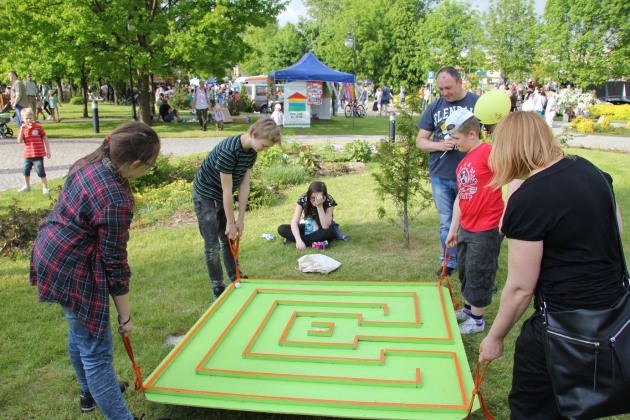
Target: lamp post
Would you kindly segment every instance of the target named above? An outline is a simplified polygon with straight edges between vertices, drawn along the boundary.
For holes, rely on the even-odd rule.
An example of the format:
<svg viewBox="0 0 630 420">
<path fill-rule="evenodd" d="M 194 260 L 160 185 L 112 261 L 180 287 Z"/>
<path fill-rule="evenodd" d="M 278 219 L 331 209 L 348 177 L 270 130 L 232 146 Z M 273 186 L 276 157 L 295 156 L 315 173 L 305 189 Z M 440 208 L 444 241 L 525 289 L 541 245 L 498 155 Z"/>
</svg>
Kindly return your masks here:
<svg viewBox="0 0 630 420">
<path fill-rule="evenodd" d="M 129 70 L 130 84 L 131 95 L 132 111 L 132 118 L 137 121 L 137 116 L 135 102 L 135 98 L 133 84 L 132 62 L 132 58 L 129 54 L 128 61 Z M 132 24 L 128 24 L 127 26 L 128 32 L 130 32 L 135 31 L 136 27 Z"/>
<path fill-rule="evenodd" d="M 356 86 L 356 79 L 357 69 L 356 60 L 357 56 L 356 47 L 356 30 L 357 29 L 353 28 L 353 33 L 349 32 L 346 37 L 344 42 L 345 46 L 349 48 L 353 48 L 354 80 Z M 354 101 L 356 96 L 356 90 L 353 96 L 353 102 L 351 105 L 352 116 L 353 132 L 355 128 L 355 116 L 356 110 Z"/>
<path fill-rule="evenodd" d="M 465 44 L 460 54 L 462 58 L 469 57 L 468 76 L 466 77 L 470 77 L 471 73 L 472 63 L 472 49 L 473 39 L 472 35 L 468 35 L 468 44 Z"/>
</svg>

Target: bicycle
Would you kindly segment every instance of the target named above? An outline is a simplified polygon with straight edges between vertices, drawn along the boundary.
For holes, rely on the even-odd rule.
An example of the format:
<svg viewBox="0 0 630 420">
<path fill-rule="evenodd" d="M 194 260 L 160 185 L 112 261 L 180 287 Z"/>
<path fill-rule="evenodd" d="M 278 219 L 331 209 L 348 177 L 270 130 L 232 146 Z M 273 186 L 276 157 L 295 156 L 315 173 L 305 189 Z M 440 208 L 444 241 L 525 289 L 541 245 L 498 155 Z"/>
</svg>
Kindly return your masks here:
<svg viewBox="0 0 630 420">
<path fill-rule="evenodd" d="M 354 111 L 354 115 L 359 118 L 363 118 L 367 117 L 367 114 L 365 108 L 362 104 L 359 104 L 357 100 L 354 100 L 352 104 L 349 104 L 345 106 L 345 116 L 349 118 L 352 117 Z"/>
</svg>

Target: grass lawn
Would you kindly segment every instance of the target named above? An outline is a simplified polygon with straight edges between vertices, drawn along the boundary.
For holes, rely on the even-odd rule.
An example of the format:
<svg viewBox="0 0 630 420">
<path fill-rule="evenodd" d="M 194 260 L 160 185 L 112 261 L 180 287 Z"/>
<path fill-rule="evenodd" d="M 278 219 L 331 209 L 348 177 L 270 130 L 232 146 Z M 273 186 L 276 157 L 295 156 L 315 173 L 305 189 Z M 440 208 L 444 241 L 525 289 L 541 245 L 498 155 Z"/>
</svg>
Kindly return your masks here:
<svg viewBox="0 0 630 420">
<path fill-rule="evenodd" d="M 101 104 L 99 106 L 99 118 L 100 134 L 93 133 L 92 108 L 88 107 L 89 117 L 83 120 L 83 106 L 79 105 L 64 104 L 60 111 L 62 123 L 45 122 L 45 128 L 50 138 L 90 138 L 104 136 L 126 120 L 131 120 L 131 106 L 123 105 Z M 352 119 L 346 117 L 341 114 L 330 120 L 314 120 L 310 128 L 283 128 L 283 135 L 326 135 L 353 134 L 362 135 L 387 135 L 389 127 L 389 116 L 375 116 L 370 111 L 370 117 L 363 119 L 356 118 L 354 131 L 352 127 Z M 249 124 L 226 123 L 224 132 L 218 132 L 211 129 L 205 132 L 200 131 L 198 123 L 156 123 L 152 126 L 160 136 L 177 138 L 190 137 L 223 137 L 248 131 Z M 261 114 L 249 114 L 253 119 L 260 118 Z M 187 109 L 181 112 L 182 116 L 189 115 Z M 67 120 L 82 119 L 82 121 L 67 121 Z"/>
<path fill-rule="evenodd" d="M 324 253 L 343 263 L 338 270 L 327 275 L 305 274 L 295 270 L 296 260 L 303 254 L 291 246 L 284 246 L 280 240 L 268 241 L 260 237 L 262 233 L 276 233 L 277 225 L 290 222 L 297 197 L 307 189 L 305 184 L 287 191 L 281 201 L 273 207 L 253 211 L 247 215 L 239 259 L 244 272 L 251 278 L 274 279 L 304 279 L 394 281 L 410 282 L 435 280 L 438 261 L 439 243 L 437 233 L 438 219 L 433 206 L 412 222 L 410 248 L 403 248 L 403 231 L 376 217 L 376 209 L 383 204 L 391 211 L 393 207 L 375 196 L 375 183 L 369 173 L 325 179 L 329 190 L 339 204 L 334 215 L 345 233 L 353 236 L 350 242 L 335 243 Z M 3 340 L 0 344 L 0 410 L 3 418 L 53 418 L 57 419 L 88 418 L 81 414 L 78 405 L 79 389 L 66 352 L 66 323 L 58 305 L 38 304 L 36 289 L 28 285 L 28 258 L 2 259 L 0 266 L 0 313 L 3 320 Z M 131 338 L 136 358 L 147 377 L 172 348 L 162 343 L 168 334 L 186 332 L 211 304 L 211 290 L 204 262 L 202 241 L 195 222 L 184 219 L 167 224 L 132 230 L 129 245 L 129 259 L 132 270 L 131 299 L 135 329 Z M 165 418 L 180 419 L 294 419 L 298 417 L 245 412 L 199 409 L 150 403 L 138 392 L 128 390 L 125 397 L 136 416 L 145 413 L 147 419 Z M 490 365 L 482 390 L 491 411 L 497 419 L 510 418 L 506 399 L 510 390 L 513 346 L 518 330 L 516 326 L 506 340 L 505 355 Z M 630 154 L 571 149 L 568 152 L 584 156 L 612 175 L 622 214 L 630 214 Z M 119 378 L 133 382 L 132 368 L 119 337 L 115 334 L 115 367 Z M 47 205 L 45 197 L 6 192 L 0 194 L 0 207 L 5 208 L 11 197 L 18 197 L 22 204 L 38 207 Z M 474 368 L 483 334 L 464 337 L 470 365 Z M 504 286 L 507 266 L 507 240 L 502 249 L 497 284 L 499 290 Z M 490 324 L 496 315 L 499 300 L 498 293 L 486 314 Z M 626 249 L 630 249 L 630 235 L 626 230 L 622 238 Z M 456 274 L 453 278 L 454 288 L 459 289 Z M 473 417 L 480 420 L 484 416 L 478 411 Z M 103 418 L 98 411 L 89 418 Z M 370 164 L 369 171 L 377 169 Z"/>
</svg>

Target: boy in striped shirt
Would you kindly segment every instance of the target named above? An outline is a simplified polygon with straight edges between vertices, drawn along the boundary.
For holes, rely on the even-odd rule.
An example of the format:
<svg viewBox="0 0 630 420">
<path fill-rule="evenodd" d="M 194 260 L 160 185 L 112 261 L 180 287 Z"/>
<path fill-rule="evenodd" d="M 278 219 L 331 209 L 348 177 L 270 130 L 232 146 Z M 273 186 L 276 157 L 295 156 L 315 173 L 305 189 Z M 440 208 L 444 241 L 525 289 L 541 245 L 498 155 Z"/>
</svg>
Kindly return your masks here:
<svg viewBox="0 0 630 420">
<path fill-rule="evenodd" d="M 29 108 L 24 108 L 21 113 L 22 119 L 25 123 L 20 127 L 17 138 L 18 143 L 24 143 L 24 165 L 23 172 L 25 179 L 25 185 L 17 191 L 20 192 L 27 192 L 31 191 L 30 178 L 31 171 L 34 165 L 36 172 L 41 179 L 43 187 L 43 194 L 51 194 L 48 188 L 46 175 L 43 160 L 44 156 L 50 159 L 51 155 L 49 144 L 46 133 L 42 126 L 35 122 L 35 116 L 33 111 Z"/>
<path fill-rule="evenodd" d="M 220 141 L 204 160 L 195 178 L 193 185 L 193 201 L 201 235 L 204 240 L 204 249 L 207 267 L 213 291 L 214 301 L 224 292 L 224 281 L 220 255 L 222 254 L 223 260 L 229 279 L 234 282 L 236 278 L 236 268 L 228 240 L 233 240 L 242 235 L 244 227 L 244 219 L 250 188 L 250 181 L 252 169 L 256 161 L 258 152 L 263 152 L 281 142 L 280 129 L 271 118 L 261 118 L 251 126 L 246 134 L 232 136 Z M 234 194 L 238 189 L 238 219 L 235 218 L 234 205 Z M 240 278 L 247 278 L 240 273 Z"/>
</svg>

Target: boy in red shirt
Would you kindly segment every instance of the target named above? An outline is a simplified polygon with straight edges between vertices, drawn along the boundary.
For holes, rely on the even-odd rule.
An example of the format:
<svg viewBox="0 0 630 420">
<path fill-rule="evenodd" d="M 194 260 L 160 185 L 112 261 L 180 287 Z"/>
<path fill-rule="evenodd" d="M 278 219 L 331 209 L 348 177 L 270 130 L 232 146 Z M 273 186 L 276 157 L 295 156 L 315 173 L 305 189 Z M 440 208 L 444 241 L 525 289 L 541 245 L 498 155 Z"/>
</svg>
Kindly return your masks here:
<svg viewBox="0 0 630 420">
<path fill-rule="evenodd" d="M 444 134 L 454 140 L 460 151 L 467 153 L 456 169 L 458 195 L 454 203 L 452 220 L 446 243 L 448 247 L 457 246 L 458 268 L 462 293 L 465 299 L 465 307 L 456 312 L 457 321 L 463 321 L 459 326 L 460 334 L 469 334 L 483 331 L 485 327 L 484 314 L 485 307 L 491 304 L 492 295 L 496 290 L 494 283 L 498 266 L 498 259 L 502 238 L 498 229 L 504 206 L 501 189 L 488 188 L 494 173 L 487 164 L 492 145 L 481 142 L 479 137 L 480 123 L 472 112 L 465 108 L 461 108 L 452 113 L 445 122 Z"/>
<path fill-rule="evenodd" d="M 35 122 L 35 116 L 33 112 L 29 107 L 22 110 L 22 120 L 26 122 L 20 127 L 17 139 L 18 143 L 24 143 L 24 169 L 25 185 L 17 192 L 27 192 L 31 190 L 30 181 L 30 175 L 33 165 L 42 182 L 43 188 L 43 194 L 50 194 L 47 183 L 46 173 L 45 173 L 43 160 L 44 156 L 51 158 L 49 143 L 45 131 L 41 125 Z"/>
</svg>

